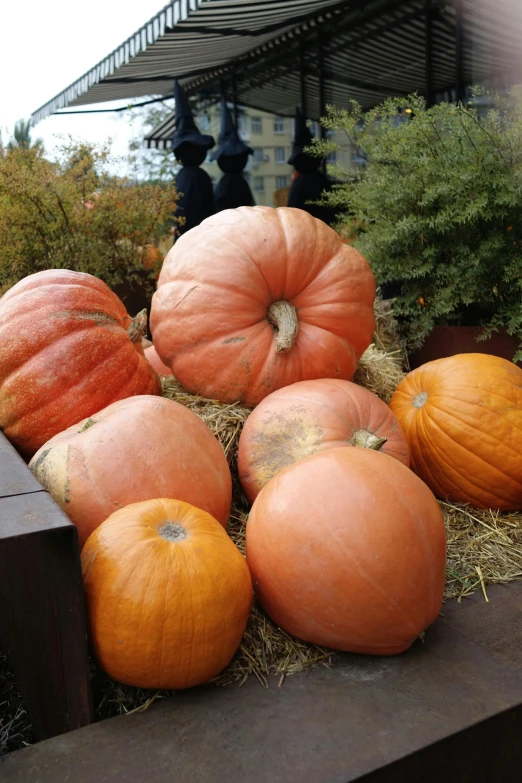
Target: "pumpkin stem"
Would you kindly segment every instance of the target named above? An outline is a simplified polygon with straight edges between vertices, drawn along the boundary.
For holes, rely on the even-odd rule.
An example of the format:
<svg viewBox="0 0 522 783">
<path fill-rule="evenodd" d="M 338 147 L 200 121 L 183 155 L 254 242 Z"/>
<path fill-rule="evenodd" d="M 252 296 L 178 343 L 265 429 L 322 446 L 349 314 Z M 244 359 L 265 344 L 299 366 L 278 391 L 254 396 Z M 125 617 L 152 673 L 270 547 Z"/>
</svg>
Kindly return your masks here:
<svg viewBox="0 0 522 783">
<path fill-rule="evenodd" d="M 132 343 L 140 342 L 147 328 L 147 310 L 143 309 L 132 319 L 130 324 L 127 329 L 127 333 Z"/>
<path fill-rule="evenodd" d="M 366 430 L 359 430 L 354 433 L 351 442 L 353 446 L 361 447 L 379 451 L 387 441 L 388 438 L 380 437 Z"/>
<path fill-rule="evenodd" d="M 297 337 L 298 329 L 298 321 L 295 307 L 289 302 L 285 300 L 281 300 L 271 304 L 267 316 L 269 323 L 277 330 L 276 345 L 276 351 L 279 353 L 285 353 L 291 350 Z"/>
<path fill-rule="evenodd" d="M 178 542 L 184 540 L 187 536 L 187 531 L 180 525 L 171 521 L 167 521 L 159 528 L 158 533 L 163 539 L 172 542 Z"/>
</svg>

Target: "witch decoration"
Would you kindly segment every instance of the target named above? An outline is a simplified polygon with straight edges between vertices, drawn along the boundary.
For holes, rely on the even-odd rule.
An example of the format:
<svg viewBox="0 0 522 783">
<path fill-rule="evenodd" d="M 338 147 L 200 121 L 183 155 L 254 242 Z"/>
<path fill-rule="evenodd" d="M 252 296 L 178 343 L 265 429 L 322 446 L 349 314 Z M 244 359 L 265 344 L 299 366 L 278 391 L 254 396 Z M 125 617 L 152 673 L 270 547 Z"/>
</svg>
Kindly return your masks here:
<svg viewBox="0 0 522 783">
<path fill-rule="evenodd" d="M 215 212 L 242 206 L 255 206 L 255 201 L 248 183 L 243 175 L 243 171 L 247 164 L 248 156 L 253 154 L 253 150 L 242 141 L 233 122 L 232 117 L 225 98 L 221 99 L 221 127 L 218 139 L 218 148 L 211 154 L 211 159 L 216 161 L 223 175 L 218 182 L 214 190 Z"/>
<path fill-rule="evenodd" d="M 176 177 L 176 189 L 179 195 L 176 212 L 176 217 L 185 217 L 185 222 L 176 228 L 181 235 L 202 222 L 206 218 L 215 212 L 212 180 L 206 171 L 200 168 L 206 157 L 208 151 L 216 144 L 213 136 L 201 134 L 196 126 L 188 100 L 179 83 L 175 81 L 174 85 L 175 103 L 175 131 L 172 141 L 172 149 L 177 160 L 182 166 Z"/>
<path fill-rule="evenodd" d="M 331 208 L 308 202 L 319 200 L 324 192 L 331 190 L 331 183 L 327 176 L 320 170 L 321 159 L 308 153 L 303 152 L 305 148 L 311 145 L 313 137 L 299 108 L 296 107 L 294 141 L 292 153 L 287 162 L 294 167 L 298 175 L 293 181 L 290 189 L 287 206 L 299 208 L 322 220 L 329 225 L 334 222 L 335 214 Z"/>
</svg>

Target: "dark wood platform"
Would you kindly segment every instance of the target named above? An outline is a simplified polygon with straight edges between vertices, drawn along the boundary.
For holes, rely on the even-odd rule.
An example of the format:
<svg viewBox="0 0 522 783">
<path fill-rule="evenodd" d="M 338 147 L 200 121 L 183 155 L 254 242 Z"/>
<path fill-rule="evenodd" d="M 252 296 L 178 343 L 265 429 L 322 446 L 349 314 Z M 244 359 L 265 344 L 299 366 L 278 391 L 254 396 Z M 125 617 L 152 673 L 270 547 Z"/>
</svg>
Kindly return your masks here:
<svg viewBox="0 0 522 783">
<path fill-rule="evenodd" d="M 407 653 L 390 659 L 342 655 L 332 669 L 321 669 L 287 678 L 280 689 L 274 680 L 266 691 L 252 677 L 243 688 L 206 686 L 151 706 L 146 712 L 111 719 L 16 752 L 0 760 L 1 783 L 95 783 L 113 781 L 135 783 L 363 783 L 518 783 L 522 778 L 522 583 L 488 589 L 489 604 L 480 593 L 460 604 L 446 603 L 443 615 L 427 634 L 425 644 L 418 643 Z"/>
<path fill-rule="evenodd" d="M 86 725 L 92 720 L 92 713 L 84 602 L 76 528 L 37 481 L 17 452 L 0 432 L 0 637 L 26 704 L 36 738 L 43 739 Z"/>
</svg>

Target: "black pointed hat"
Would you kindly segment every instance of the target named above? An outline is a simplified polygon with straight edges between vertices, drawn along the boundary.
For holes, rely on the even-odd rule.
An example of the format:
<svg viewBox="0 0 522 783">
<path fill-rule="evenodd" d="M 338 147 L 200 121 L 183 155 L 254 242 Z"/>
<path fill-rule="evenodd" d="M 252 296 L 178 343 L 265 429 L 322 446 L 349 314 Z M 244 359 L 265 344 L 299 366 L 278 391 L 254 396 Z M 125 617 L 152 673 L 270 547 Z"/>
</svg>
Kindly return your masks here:
<svg viewBox="0 0 522 783">
<path fill-rule="evenodd" d="M 298 107 L 296 107 L 295 121 L 294 140 L 292 152 L 287 162 L 291 166 L 298 155 L 303 154 L 304 148 L 310 146 L 314 137 L 307 126 L 306 121 L 302 113 Z"/>
<path fill-rule="evenodd" d="M 231 114 L 224 96 L 221 100 L 221 125 L 217 149 L 211 154 L 211 160 L 215 160 L 222 156 L 232 157 L 246 153 L 253 154 L 253 150 L 244 143 L 239 136 L 238 132 L 234 125 Z"/>
<path fill-rule="evenodd" d="M 175 131 L 172 140 L 172 150 L 176 151 L 182 143 L 188 142 L 204 148 L 209 149 L 214 146 L 215 142 L 213 136 L 201 134 L 194 121 L 188 99 L 177 80 L 174 83 L 175 107 Z"/>
</svg>

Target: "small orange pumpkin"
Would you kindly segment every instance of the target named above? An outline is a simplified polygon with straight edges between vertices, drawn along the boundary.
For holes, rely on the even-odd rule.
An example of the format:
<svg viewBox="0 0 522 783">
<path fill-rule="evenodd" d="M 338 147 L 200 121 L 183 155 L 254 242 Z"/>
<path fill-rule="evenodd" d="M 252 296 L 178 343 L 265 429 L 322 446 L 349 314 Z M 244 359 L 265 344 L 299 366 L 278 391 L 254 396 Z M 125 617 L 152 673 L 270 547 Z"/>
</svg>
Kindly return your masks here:
<svg viewBox="0 0 522 783">
<path fill-rule="evenodd" d="M 35 454 L 29 465 L 35 476 L 77 527 L 81 546 L 95 528 L 116 509 L 133 503 L 166 496 L 193 504 L 214 516 L 223 526 L 227 526 L 231 504 L 232 482 L 226 457 L 218 441 L 200 417 L 182 405 L 168 399 L 151 396 L 138 396 L 117 402 L 51 439 Z"/>
<path fill-rule="evenodd" d="M 238 453 L 238 473 L 244 492 L 252 503 L 266 483 L 283 468 L 310 454 L 341 446 L 357 446 L 379 450 L 394 457 L 409 467 L 409 451 L 406 439 L 396 418 L 387 405 L 367 389 L 348 381 L 332 379 L 320 379 L 296 383 L 274 392 L 259 403 L 246 421 L 240 437 Z"/>
<path fill-rule="evenodd" d="M 184 502 L 168 499 L 156 499 L 130 505 L 114 513 L 94 531 L 85 544 L 81 557 L 92 647 L 101 668 L 115 680 L 135 687 L 163 689 L 187 688 L 206 682 L 227 666 L 238 648 L 248 619 L 252 597 L 252 584 L 246 561 L 219 523 L 209 514 Z"/>
<path fill-rule="evenodd" d="M 304 641 L 357 653 L 388 655 L 403 652 L 437 617 L 441 607 L 445 577 L 445 529 L 439 505 L 429 488 L 400 461 L 368 449 L 342 447 L 311 455 L 285 468 L 266 485 L 255 500 L 247 525 L 246 552 L 256 594 L 265 611 L 280 627 Z"/>
<path fill-rule="evenodd" d="M 522 369 L 507 360 L 486 354 L 471 353 L 452 356 L 427 363 L 409 373 L 399 384 L 390 402 L 390 407 L 398 419 L 409 442 L 412 468 L 440 498 L 467 503 L 477 507 L 510 510 L 522 510 Z"/>
</svg>

